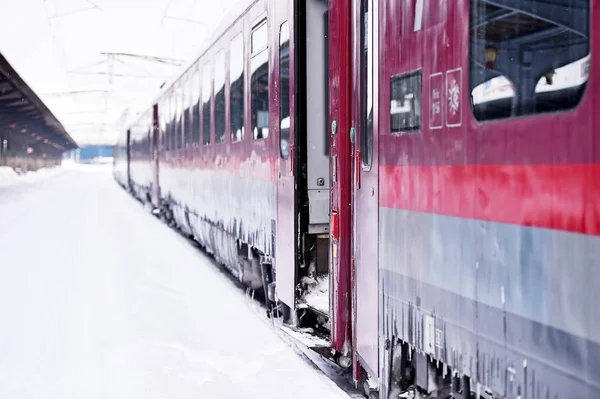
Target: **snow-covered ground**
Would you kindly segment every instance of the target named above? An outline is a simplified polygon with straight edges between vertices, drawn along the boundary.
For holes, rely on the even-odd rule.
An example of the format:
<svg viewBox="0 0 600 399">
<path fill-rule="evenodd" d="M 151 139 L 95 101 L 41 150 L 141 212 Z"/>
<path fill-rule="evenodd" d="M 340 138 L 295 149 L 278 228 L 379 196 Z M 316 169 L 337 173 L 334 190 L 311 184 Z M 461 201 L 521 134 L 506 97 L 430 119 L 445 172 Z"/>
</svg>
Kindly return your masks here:
<svg viewBox="0 0 600 399">
<path fill-rule="evenodd" d="M 112 398 L 348 398 L 346 394 L 285 342 L 264 318 L 251 308 L 243 293 L 206 257 L 187 241 L 150 215 L 112 180 L 109 167 L 69 168 L 52 179 L 0 189 L 0 398 Z"/>
<path fill-rule="evenodd" d="M 32 171 L 19 174 L 10 167 L 2 166 L 0 169 L 0 187 L 6 187 L 24 183 L 33 183 L 41 181 L 57 175 L 63 172 L 63 168 L 59 166 L 50 168 L 44 168 L 37 171 Z"/>
</svg>

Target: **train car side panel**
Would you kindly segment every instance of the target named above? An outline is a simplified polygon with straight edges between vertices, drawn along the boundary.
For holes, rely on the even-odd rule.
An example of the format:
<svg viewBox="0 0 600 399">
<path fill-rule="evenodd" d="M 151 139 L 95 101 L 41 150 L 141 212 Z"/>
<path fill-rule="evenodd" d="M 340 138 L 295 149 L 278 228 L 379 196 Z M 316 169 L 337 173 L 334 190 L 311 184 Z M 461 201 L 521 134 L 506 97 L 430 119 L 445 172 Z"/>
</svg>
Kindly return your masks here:
<svg viewBox="0 0 600 399">
<path fill-rule="evenodd" d="M 597 360 L 600 356 L 600 328 L 589 318 L 600 284 L 598 277 L 599 212 L 596 204 L 599 177 L 594 114 L 599 75 L 588 73 L 596 58 L 598 2 L 565 2 L 563 6 L 534 7 L 532 2 L 463 0 L 454 2 L 427 1 L 420 31 L 413 19 L 417 3 L 385 1 L 381 34 L 382 66 L 380 84 L 380 258 L 383 356 L 390 356 L 390 351 L 415 350 L 417 359 L 435 359 L 504 397 L 590 398 L 600 396 Z M 396 347 L 397 339 L 409 347 Z M 429 363 L 416 361 L 426 370 Z"/>
</svg>

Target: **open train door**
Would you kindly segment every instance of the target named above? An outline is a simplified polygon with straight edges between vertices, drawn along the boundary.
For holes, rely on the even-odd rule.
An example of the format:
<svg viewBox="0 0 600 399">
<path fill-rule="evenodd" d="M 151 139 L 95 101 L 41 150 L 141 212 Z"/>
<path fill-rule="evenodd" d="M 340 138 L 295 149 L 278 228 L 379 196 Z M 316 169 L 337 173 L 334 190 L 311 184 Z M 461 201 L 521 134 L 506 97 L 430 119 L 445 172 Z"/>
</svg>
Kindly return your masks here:
<svg viewBox="0 0 600 399">
<path fill-rule="evenodd" d="M 282 0 L 275 3 L 271 18 L 272 30 L 277 36 L 279 45 L 272 54 L 276 61 L 271 85 L 273 102 L 278 111 L 276 120 L 270 122 L 277 127 L 279 147 L 277 161 L 277 216 L 275 257 L 276 261 L 275 267 L 277 290 L 277 299 L 293 310 L 295 305 L 295 296 L 297 260 L 296 252 L 297 212 L 295 173 L 294 166 L 296 162 L 294 123 L 295 117 L 294 90 L 294 38 L 292 34 L 294 23 L 291 17 L 291 0 Z"/>
<path fill-rule="evenodd" d="M 378 313 L 379 298 L 378 287 L 378 236 L 379 219 L 378 196 L 379 192 L 378 175 L 377 103 L 376 49 L 377 37 L 375 0 L 352 0 L 353 69 L 352 84 L 354 91 L 352 96 L 353 166 L 353 192 L 352 199 L 353 229 L 353 250 L 352 261 L 354 265 L 353 290 L 355 297 L 353 312 L 355 316 L 353 324 L 354 347 L 361 364 L 373 378 L 378 376 Z"/>
<path fill-rule="evenodd" d="M 351 308 L 354 299 L 351 295 L 351 266 L 350 257 L 352 245 L 351 236 L 351 190 L 352 180 L 350 131 L 351 123 L 351 72 L 352 68 L 351 57 L 351 12 L 350 3 L 346 0 L 329 0 L 329 107 L 330 131 L 330 270 L 330 314 L 332 347 L 347 356 L 352 349 Z"/>
</svg>

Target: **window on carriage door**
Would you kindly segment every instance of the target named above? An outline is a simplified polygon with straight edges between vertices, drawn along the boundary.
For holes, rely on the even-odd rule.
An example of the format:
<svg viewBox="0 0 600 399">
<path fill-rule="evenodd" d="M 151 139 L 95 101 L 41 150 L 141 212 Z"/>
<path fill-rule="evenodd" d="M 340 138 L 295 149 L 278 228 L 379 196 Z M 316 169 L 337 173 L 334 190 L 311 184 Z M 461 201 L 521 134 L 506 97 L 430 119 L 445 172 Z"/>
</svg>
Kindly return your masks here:
<svg viewBox="0 0 600 399">
<path fill-rule="evenodd" d="M 286 21 L 280 26 L 279 51 L 279 112 L 280 134 L 280 154 L 282 159 L 288 159 L 290 151 L 290 144 L 289 142 L 290 136 L 290 57 L 289 51 L 290 45 L 290 38 L 288 22 Z"/>
<path fill-rule="evenodd" d="M 373 11 L 373 0 L 362 0 L 361 25 L 362 29 L 361 36 L 361 45 L 360 76 L 361 81 L 360 100 L 361 115 L 360 126 L 360 149 L 362 166 L 365 171 L 371 168 L 373 149 Z"/>
<path fill-rule="evenodd" d="M 269 78 L 268 55 L 268 34 L 267 19 L 263 19 L 252 31 L 251 42 L 251 104 L 252 136 L 254 140 L 266 139 L 268 137 L 269 101 Z"/>
</svg>

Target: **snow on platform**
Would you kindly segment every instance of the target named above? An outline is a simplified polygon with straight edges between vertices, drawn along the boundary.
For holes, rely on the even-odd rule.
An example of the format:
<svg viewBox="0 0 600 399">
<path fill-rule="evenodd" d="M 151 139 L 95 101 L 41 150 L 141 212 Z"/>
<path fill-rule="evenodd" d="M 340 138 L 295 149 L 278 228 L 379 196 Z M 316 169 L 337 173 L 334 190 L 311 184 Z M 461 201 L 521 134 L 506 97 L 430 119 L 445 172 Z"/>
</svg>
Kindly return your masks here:
<svg viewBox="0 0 600 399">
<path fill-rule="evenodd" d="M 35 183 L 57 175 L 63 172 L 63 168 L 59 166 L 50 168 L 44 168 L 36 171 L 32 171 L 21 173 L 17 173 L 12 167 L 2 166 L 0 169 L 0 187 L 6 187 L 24 183 Z"/>
<path fill-rule="evenodd" d="M 336 385 L 297 353 L 265 320 L 250 309 L 243 293 L 206 257 L 187 241 L 152 216 L 113 181 L 109 169 L 89 167 L 84 170 L 69 170 L 51 179 L 28 185 L 26 191 L 17 186 L 0 189 L 0 398 L 145 398 L 348 398 Z"/>
</svg>

